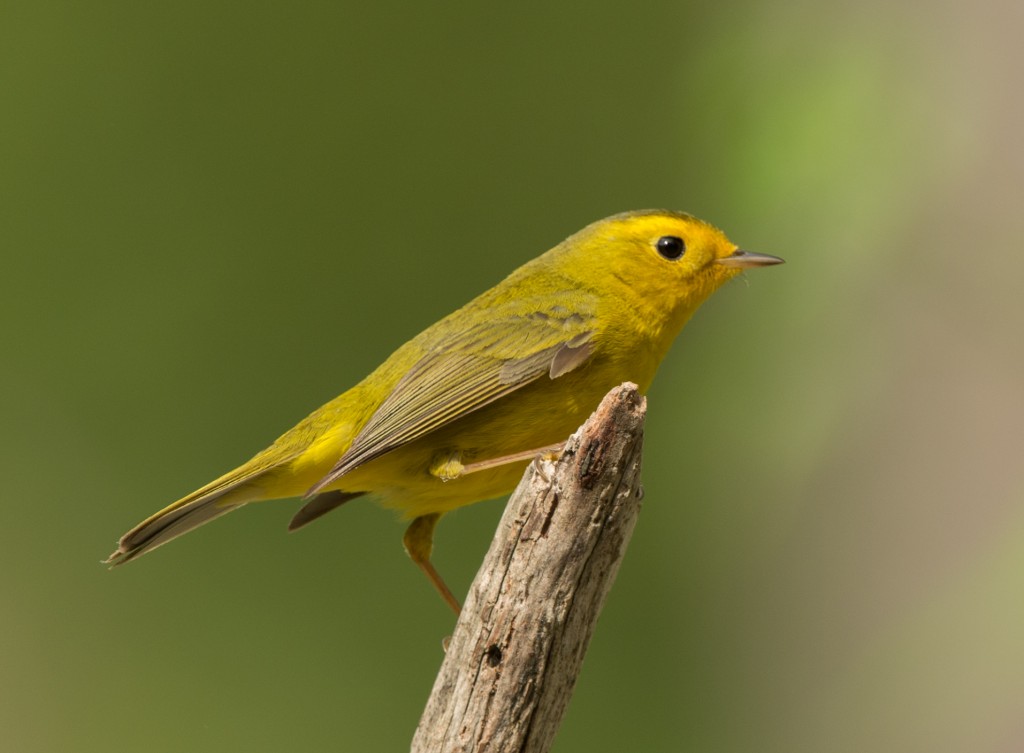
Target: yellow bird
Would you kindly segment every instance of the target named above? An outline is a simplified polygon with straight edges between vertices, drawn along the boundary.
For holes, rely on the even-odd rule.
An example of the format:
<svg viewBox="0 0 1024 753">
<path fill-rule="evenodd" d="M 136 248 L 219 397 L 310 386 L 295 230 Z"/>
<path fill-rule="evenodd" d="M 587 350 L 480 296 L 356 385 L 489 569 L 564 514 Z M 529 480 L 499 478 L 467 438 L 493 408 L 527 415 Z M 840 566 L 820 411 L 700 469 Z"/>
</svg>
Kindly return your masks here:
<svg viewBox="0 0 1024 753">
<path fill-rule="evenodd" d="M 107 563 L 125 563 L 211 520 L 254 501 L 302 496 L 307 501 L 290 522 L 293 531 L 352 499 L 368 494 L 412 520 L 404 536 L 405 549 L 457 614 L 460 605 L 430 562 L 434 528 L 442 515 L 461 506 L 503 495 L 514 489 L 528 462 L 539 454 L 556 450 L 596 407 L 608 390 L 628 379 L 646 391 L 671 344 L 691 315 L 716 289 L 746 268 L 783 263 L 778 257 L 741 251 L 718 229 L 685 213 L 657 210 L 626 212 L 595 222 L 509 275 L 506 279 L 406 343 L 360 383 L 318 409 L 247 462 L 142 521 L 123 536 Z"/>
</svg>

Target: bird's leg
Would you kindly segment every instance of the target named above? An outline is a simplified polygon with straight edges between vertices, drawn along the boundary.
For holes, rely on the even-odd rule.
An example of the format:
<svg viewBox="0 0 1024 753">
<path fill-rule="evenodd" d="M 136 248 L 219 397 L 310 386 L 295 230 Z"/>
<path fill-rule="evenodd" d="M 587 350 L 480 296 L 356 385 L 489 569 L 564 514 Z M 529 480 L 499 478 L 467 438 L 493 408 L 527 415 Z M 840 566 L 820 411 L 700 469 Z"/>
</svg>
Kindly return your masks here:
<svg viewBox="0 0 1024 753">
<path fill-rule="evenodd" d="M 411 559 L 426 575 L 444 600 L 458 616 L 462 610 L 459 603 L 430 561 L 432 550 L 434 529 L 441 516 L 440 512 L 415 518 L 409 526 L 404 535 L 403 542 L 405 548 Z"/>
<path fill-rule="evenodd" d="M 461 451 L 455 451 L 440 453 L 436 456 L 429 469 L 430 474 L 445 482 L 454 480 L 469 474 L 509 464 L 531 459 L 535 461 L 543 459 L 556 460 L 560 455 L 565 443 L 563 442 L 547 446 L 466 464 L 461 461 L 462 455 Z"/>
<path fill-rule="evenodd" d="M 562 442 L 556 444 L 499 457 L 462 465 L 460 476 L 512 463 L 533 459 L 557 459 L 566 443 Z"/>
</svg>

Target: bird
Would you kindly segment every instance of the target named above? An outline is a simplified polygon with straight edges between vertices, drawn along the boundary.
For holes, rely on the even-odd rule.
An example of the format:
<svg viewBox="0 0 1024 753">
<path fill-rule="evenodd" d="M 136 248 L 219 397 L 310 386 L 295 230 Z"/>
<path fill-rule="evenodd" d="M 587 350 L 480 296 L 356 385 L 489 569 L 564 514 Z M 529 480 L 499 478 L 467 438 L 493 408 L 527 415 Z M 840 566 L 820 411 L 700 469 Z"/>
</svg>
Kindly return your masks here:
<svg viewBox="0 0 1024 753">
<path fill-rule="evenodd" d="M 289 530 L 299 529 L 351 500 L 368 495 L 410 521 L 402 541 L 406 551 L 457 615 L 461 606 L 431 562 L 435 526 L 443 515 L 462 506 L 510 493 L 530 461 L 542 454 L 553 455 L 615 385 L 631 380 L 645 393 L 675 338 L 700 305 L 721 286 L 747 269 L 783 263 L 780 257 L 740 249 L 718 228 L 687 213 L 668 210 L 639 210 L 612 215 L 589 225 L 513 272 L 507 278 L 403 344 L 366 378 L 307 416 L 248 461 L 148 517 L 125 533 L 105 562 L 112 566 L 125 564 L 202 525 L 255 501 L 300 497 L 305 501 L 289 523 Z"/>
</svg>

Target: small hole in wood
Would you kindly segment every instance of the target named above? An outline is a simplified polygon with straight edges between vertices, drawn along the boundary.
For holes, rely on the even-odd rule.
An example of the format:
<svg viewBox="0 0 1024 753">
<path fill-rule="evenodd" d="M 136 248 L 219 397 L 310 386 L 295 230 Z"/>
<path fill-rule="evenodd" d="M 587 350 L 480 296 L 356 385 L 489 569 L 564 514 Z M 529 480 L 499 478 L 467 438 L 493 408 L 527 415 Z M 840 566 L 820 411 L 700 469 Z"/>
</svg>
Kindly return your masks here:
<svg viewBox="0 0 1024 753">
<path fill-rule="evenodd" d="M 485 653 L 486 660 L 489 666 L 494 667 L 501 663 L 503 657 L 503 653 L 500 647 L 496 644 L 491 644 L 487 649 Z"/>
</svg>

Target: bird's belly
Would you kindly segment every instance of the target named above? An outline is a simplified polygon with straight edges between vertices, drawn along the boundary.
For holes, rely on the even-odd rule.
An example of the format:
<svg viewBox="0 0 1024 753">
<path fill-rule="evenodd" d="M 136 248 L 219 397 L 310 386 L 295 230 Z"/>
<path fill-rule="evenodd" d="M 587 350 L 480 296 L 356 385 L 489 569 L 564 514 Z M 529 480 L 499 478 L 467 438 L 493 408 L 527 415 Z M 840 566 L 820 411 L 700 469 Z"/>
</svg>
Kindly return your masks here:
<svg viewBox="0 0 1024 753">
<path fill-rule="evenodd" d="M 512 491 L 518 483 L 529 461 L 527 460 L 468 474 L 445 482 L 425 472 L 401 477 L 393 476 L 390 484 L 375 490 L 375 495 L 383 506 L 398 510 L 407 519 L 434 513 L 445 513 L 476 502 L 503 496 Z"/>
</svg>

